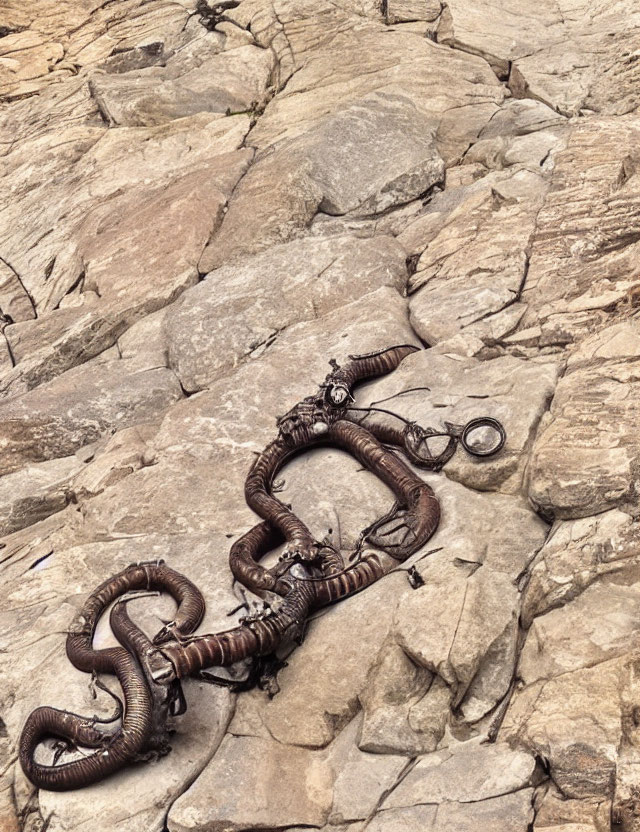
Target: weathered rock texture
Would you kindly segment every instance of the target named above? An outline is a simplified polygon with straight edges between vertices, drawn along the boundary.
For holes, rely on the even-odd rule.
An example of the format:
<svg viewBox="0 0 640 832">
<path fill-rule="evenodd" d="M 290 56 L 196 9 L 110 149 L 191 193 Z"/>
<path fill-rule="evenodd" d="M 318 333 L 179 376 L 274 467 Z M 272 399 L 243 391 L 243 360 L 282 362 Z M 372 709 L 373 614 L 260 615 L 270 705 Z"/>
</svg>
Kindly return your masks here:
<svg viewBox="0 0 640 832">
<path fill-rule="evenodd" d="M 0 10 L 0 357 L 0 832 L 197 832 L 317 828 L 330 832 L 638 832 L 640 828 L 640 578 L 640 439 L 640 13 L 634 0 L 382 0 L 39 0 L 6 0 Z M 273 436 L 275 418 L 316 388 L 329 361 L 396 343 L 423 346 L 396 373 L 362 388 L 357 399 L 435 428 L 487 414 L 503 421 L 509 438 L 502 455 L 482 463 L 458 452 L 443 472 L 426 476 L 442 504 L 442 525 L 424 550 L 366 591 L 318 615 L 279 676 L 281 692 L 272 699 L 258 689 L 240 696 L 191 680 L 184 684 L 190 710 L 178 723 L 171 754 L 77 793 L 35 793 L 16 762 L 16 742 L 27 714 L 40 703 L 103 716 L 112 707 L 64 657 L 64 630 L 91 588 L 132 561 L 161 557 L 197 582 L 208 602 L 205 631 L 227 629 L 238 600 L 227 565 L 229 544 L 255 522 L 241 491 L 252 458 Z M 390 508 L 389 491 L 342 451 L 320 449 L 290 462 L 278 487 L 316 535 L 349 552 L 363 529 Z M 163 598 L 136 601 L 138 619 L 153 633 L 173 612 Z M 100 646 L 113 642 L 104 622 L 96 635 Z"/>
</svg>

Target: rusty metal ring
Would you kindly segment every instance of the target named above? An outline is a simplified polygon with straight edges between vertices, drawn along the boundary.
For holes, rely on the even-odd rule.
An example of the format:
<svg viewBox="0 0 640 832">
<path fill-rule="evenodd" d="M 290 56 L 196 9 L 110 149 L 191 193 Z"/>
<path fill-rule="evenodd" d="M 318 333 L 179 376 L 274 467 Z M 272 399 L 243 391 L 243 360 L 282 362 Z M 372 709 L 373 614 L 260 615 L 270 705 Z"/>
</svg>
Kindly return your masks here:
<svg viewBox="0 0 640 832">
<path fill-rule="evenodd" d="M 506 432 L 503 426 L 498 420 L 491 417 L 480 417 L 469 421 L 465 426 L 460 437 L 460 443 L 467 453 L 476 457 L 487 457 L 495 455 L 503 448 L 506 441 Z M 484 426 L 493 429 L 498 435 L 498 443 L 485 450 L 480 450 L 471 446 L 468 441 L 469 434 L 473 431 Z"/>
</svg>

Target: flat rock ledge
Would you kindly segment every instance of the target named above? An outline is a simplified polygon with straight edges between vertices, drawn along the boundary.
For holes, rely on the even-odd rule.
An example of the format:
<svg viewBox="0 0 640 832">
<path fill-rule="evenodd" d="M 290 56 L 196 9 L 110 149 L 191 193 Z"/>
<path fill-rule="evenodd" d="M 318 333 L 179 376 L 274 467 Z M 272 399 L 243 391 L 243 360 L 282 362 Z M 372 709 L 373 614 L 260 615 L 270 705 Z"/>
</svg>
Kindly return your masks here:
<svg viewBox="0 0 640 832">
<path fill-rule="evenodd" d="M 6 195 L 0 208 L 0 823 L 1 832 L 190 832 L 605 832 L 640 831 L 639 543 L 640 421 L 640 13 L 634 0 L 508 0 L 499 7 L 484 0 L 68 0 L 8 1 L 0 13 L 0 166 Z M 382 408 L 375 418 L 398 426 L 398 417 L 439 431 L 487 415 L 504 423 L 508 441 L 499 456 L 482 461 L 459 450 L 440 473 L 420 471 L 441 502 L 441 525 L 424 548 L 365 591 L 317 613 L 279 674 L 277 696 L 257 688 L 240 694 L 186 679 L 187 714 L 176 720 L 171 753 L 74 793 L 35 791 L 17 763 L 17 743 L 27 714 L 41 704 L 107 717 L 114 703 L 66 660 L 63 634 L 91 589 L 133 561 L 161 558 L 196 582 L 208 601 L 202 632 L 226 630 L 243 615 L 228 566 L 228 547 L 256 521 L 243 499 L 243 481 L 254 456 L 275 436 L 275 419 L 318 388 L 330 364 L 395 344 L 417 346 L 396 372 L 358 388 L 356 406 Z M 315 535 L 349 554 L 365 528 L 389 510 L 394 500 L 386 487 L 342 450 L 320 448 L 289 461 L 276 487 Z M 151 634 L 175 614 L 171 601 L 164 597 L 137 599 L 130 609 Z M 96 633 L 97 648 L 116 643 L 105 620 Z"/>
</svg>

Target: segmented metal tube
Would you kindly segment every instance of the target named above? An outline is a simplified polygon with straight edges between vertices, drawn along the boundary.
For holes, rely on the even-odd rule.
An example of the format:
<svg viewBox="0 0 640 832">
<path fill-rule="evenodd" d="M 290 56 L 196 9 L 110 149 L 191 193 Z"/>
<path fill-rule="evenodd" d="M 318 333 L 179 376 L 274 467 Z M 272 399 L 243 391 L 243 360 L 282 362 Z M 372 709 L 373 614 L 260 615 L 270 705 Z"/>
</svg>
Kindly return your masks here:
<svg viewBox="0 0 640 832">
<path fill-rule="evenodd" d="M 411 354 L 419 351 L 419 348 L 413 345 L 398 345 L 363 355 L 350 356 L 350 361 L 330 374 L 331 381 L 345 384 L 349 389 L 358 382 L 387 374 L 395 370 L 404 359 Z"/>
<path fill-rule="evenodd" d="M 68 657 L 75 667 L 86 672 L 112 672 L 111 665 L 114 648 L 103 650 L 95 650 L 92 645 L 93 635 L 100 616 L 114 600 L 127 592 L 138 590 L 167 591 L 179 605 L 172 627 L 177 635 L 187 635 L 197 628 L 202 619 L 205 609 L 204 599 L 195 584 L 159 560 L 146 563 L 133 564 L 100 585 L 91 593 L 71 624 L 67 638 L 66 649 Z"/>
<path fill-rule="evenodd" d="M 254 461 L 245 482 L 245 498 L 249 506 L 267 521 L 268 527 L 259 524 L 232 545 L 229 561 L 232 574 L 249 589 L 259 594 L 266 590 L 283 594 L 277 576 L 257 563 L 263 546 L 276 545 L 284 539 L 291 547 L 309 560 L 318 553 L 318 547 L 308 528 L 289 507 L 272 495 L 271 490 L 277 474 L 291 456 L 310 447 L 321 444 L 338 445 L 353 455 L 366 467 L 386 483 L 406 509 L 405 522 L 413 526 L 404 545 L 385 540 L 380 535 L 369 538 L 372 544 L 400 559 L 414 553 L 434 533 L 439 521 L 439 505 L 431 488 L 416 475 L 390 450 L 382 446 L 382 442 L 393 443 L 407 451 L 404 432 L 382 426 L 362 427 L 352 420 L 344 405 L 334 407 L 321 396 L 307 400 L 294 408 L 280 420 L 281 429 L 279 434 Z M 417 350 L 414 346 L 400 345 L 363 356 L 352 356 L 349 362 L 328 375 L 324 387 L 329 390 L 331 385 L 344 384 L 350 391 L 357 382 L 382 375 L 396 368 L 403 359 Z M 340 568 L 325 561 L 326 573 L 339 573 Z"/>
<path fill-rule="evenodd" d="M 158 562 L 134 565 L 103 583 L 92 593 L 74 621 L 67 640 L 67 654 L 75 666 L 82 670 L 115 673 L 121 684 L 126 705 L 121 727 L 113 732 L 96 728 L 96 721 L 52 708 L 39 708 L 29 716 L 21 737 L 19 753 L 24 771 L 37 786 L 50 789 L 76 788 L 97 781 L 150 749 L 164 750 L 166 743 L 165 722 L 171 706 L 166 690 L 173 681 L 213 666 L 228 666 L 248 657 L 270 654 L 283 642 L 299 636 L 310 611 L 362 590 L 386 572 L 378 555 L 371 553 L 345 569 L 339 553 L 316 543 L 304 523 L 271 493 L 274 477 L 291 455 L 320 442 L 343 447 L 386 483 L 396 495 L 400 507 L 383 520 L 409 530 L 397 541 L 391 537 L 395 529 L 383 533 L 379 523 L 366 539 L 399 560 L 416 551 L 437 528 L 440 508 L 431 488 L 381 442 L 390 442 L 403 448 L 418 465 L 423 461 L 408 445 L 406 433 L 373 425 L 370 431 L 351 419 L 346 409 L 354 383 L 389 372 L 417 348 L 406 344 L 363 356 L 352 356 L 349 362 L 328 375 L 319 395 L 306 399 L 279 421 L 279 435 L 255 461 L 244 484 L 247 503 L 265 519 L 233 544 L 229 558 L 233 575 L 252 591 L 272 591 L 282 596 L 280 606 L 222 633 L 192 636 L 204 613 L 204 601 L 198 589 L 183 576 Z M 93 650 L 92 641 L 96 623 L 109 604 L 127 592 L 140 589 L 168 591 L 180 604 L 174 621 L 162 629 L 151 642 L 129 619 L 124 600 L 117 601 L 111 615 L 112 627 L 123 647 Z M 296 558 L 319 563 L 322 577 L 294 578 L 260 566 L 259 559 L 284 539 L 295 548 Z M 82 759 L 55 766 L 38 765 L 33 758 L 36 747 L 45 736 L 57 736 L 98 751 Z"/>
<path fill-rule="evenodd" d="M 152 731 L 154 703 L 145 675 L 135 655 L 134 642 L 128 640 L 132 625 L 123 625 L 122 612 L 111 619 L 115 634 L 125 646 L 95 650 L 91 644 L 98 619 L 114 599 L 131 590 L 156 590 L 169 592 L 179 604 L 175 622 L 175 632 L 186 635 L 198 626 L 204 612 L 204 601 L 197 587 L 182 575 L 159 562 L 131 566 L 101 584 L 89 597 L 72 623 L 67 639 L 67 656 L 79 670 L 113 673 L 122 687 L 125 709 L 121 726 L 116 730 L 106 732 L 98 728 L 95 720 L 49 707 L 41 707 L 32 712 L 24 725 L 19 744 L 19 758 L 24 771 L 34 785 L 50 790 L 69 790 L 94 783 L 131 762 L 148 743 Z M 92 754 L 60 765 L 47 765 L 35 762 L 35 748 L 45 737 L 56 737 L 75 745 L 99 749 Z"/>
<path fill-rule="evenodd" d="M 38 708 L 28 717 L 22 732 L 19 748 L 19 756 L 24 771 L 33 784 L 40 788 L 58 791 L 78 788 L 98 781 L 121 768 L 133 759 L 144 743 L 146 733 L 151 726 L 152 704 L 145 678 L 135 657 L 125 648 L 114 648 L 110 669 L 116 675 L 121 686 L 126 705 L 121 727 L 114 735 L 105 737 L 94 729 L 90 720 L 49 707 Z M 47 765 L 35 762 L 34 753 L 39 742 L 47 736 L 56 736 L 77 744 L 99 748 L 93 753 L 79 759 L 57 765 Z"/>
<path fill-rule="evenodd" d="M 224 632 L 193 637 L 181 643 L 177 642 L 161 646 L 162 653 L 172 663 L 177 678 L 188 676 L 208 667 L 222 667 L 231 665 L 248 657 L 272 654 L 282 642 L 292 640 L 299 635 L 316 598 L 316 589 L 312 583 L 295 581 L 277 609 L 237 627 Z"/>
</svg>

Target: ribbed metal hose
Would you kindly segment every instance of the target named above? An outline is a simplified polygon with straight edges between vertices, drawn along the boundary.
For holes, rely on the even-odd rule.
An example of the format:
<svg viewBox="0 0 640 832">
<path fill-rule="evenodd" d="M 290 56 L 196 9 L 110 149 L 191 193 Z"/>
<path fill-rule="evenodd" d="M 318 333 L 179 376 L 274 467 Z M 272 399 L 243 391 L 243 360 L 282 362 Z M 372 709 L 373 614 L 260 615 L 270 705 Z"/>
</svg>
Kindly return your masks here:
<svg viewBox="0 0 640 832">
<path fill-rule="evenodd" d="M 221 633 L 193 637 L 183 644 L 176 643 L 162 647 L 162 654 L 171 661 L 178 678 L 192 675 L 203 668 L 228 666 L 251 656 L 260 656 L 272 654 L 280 644 L 297 636 L 300 632 L 316 598 L 316 589 L 313 583 L 294 581 L 289 591 L 276 611 L 266 615 L 262 618 Z"/>
<path fill-rule="evenodd" d="M 79 670 L 115 674 L 122 688 L 125 710 L 120 728 L 109 733 L 97 728 L 93 720 L 50 707 L 41 707 L 32 712 L 24 725 L 19 744 L 19 758 L 24 771 L 34 785 L 50 790 L 69 790 L 94 783 L 131 762 L 148 741 L 153 723 L 153 700 L 145 675 L 135 654 L 135 644 L 128 638 L 132 627 L 123 625 L 122 611 L 110 620 L 116 636 L 124 646 L 97 650 L 92 647 L 93 634 L 99 618 L 113 600 L 131 590 L 156 590 L 169 592 L 179 604 L 175 622 L 175 631 L 186 636 L 198 626 L 204 613 L 204 601 L 197 587 L 183 576 L 161 563 L 151 563 L 131 566 L 101 584 L 89 597 L 72 623 L 67 639 L 67 656 Z M 51 735 L 77 745 L 100 749 L 80 759 L 58 765 L 45 765 L 35 761 L 34 752 L 41 740 Z"/>
<path fill-rule="evenodd" d="M 319 434 L 313 432 L 314 422 L 300 418 L 294 421 L 296 407 L 288 415 L 294 414 L 290 428 L 270 443 L 253 463 L 245 483 L 245 497 L 248 505 L 266 520 L 267 525 L 259 524 L 233 544 L 230 554 L 230 567 L 234 577 L 257 595 L 266 590 L 284 594 L 275 575 L 257 563 L 267 547 L 276 545 L 284 540 L 289 544 L 318 548 L 307 526 L 288 507 L 271 494 L 272 485 L 278 473 L 290 457 L 301 451 L 320 444 L 336 445 L 351 453 L 366 467 L 385 482 L 411 515 L 415 515 L 413 536 L 405 546 L 390 543 L 374 535 L 370 540 L 372 544 L 398 558 L 407 557 L 423 545 L 436 529 L 440 517 L 439 505 L 431 488 L 416 475 L 392 451 L 382 446 L 382 442 L 392 443 L 406 450 L 403 432 L 377 425 L 363 428 L 352 422 L 346 409 L 326 406 L 322 416 L 327 430 Z M 352 356 L 348 363 L 328 375 L 324 385 L 344 383 L 350 390 L 357 382 L 382 375 L 395 369 L 403 359 L 417 350 L 415 346 L 401 345 L 363 356 Z M 336 573 L 341 570 L 327 565 L 325 571 Z"/>
<path fill-rule="evenodd" d="M 391 488 L 403 510 L 398 516 L 412 533 L 396 543 L 370 532 L 368 542 L 402 560 L 421 547 L 436 529 L 441 512 L 432 490 L 382 442 L 391 443 L 408 451 L 405 433 L 381 426 L 362 427 L 330 392 L 341 385 L 349 391 L 356 382 L 389 372 L 417 348 L 404 344 L 364 356 L 353 356 L 349 362 L 328 375 L 320 395 L 307 399 L 279 421 L 280 434 L 253 463 L 245 484 L 246 502 L 264 519 L 232 545 L 229 562 L 234 576 L 253 592 L 270 591 L 282 596 L 278 607 L 225 632 L 198 636 L 191 635 L 204 615 L 204 598 L 192 582 L 160 562 L 133 565 L 102 584 L 91 594 L 73 622 L 67 640 L 67 655 L 79 670 L 115 673 L 122 687 L 126 707 L 120 728 L 108 732 L 96 727 L 95 721 L 52 708 L 39 708 L 26 719 L 18 751 L 24 771 L 36 786 L 49 789 L 72 789 L 98 781 L 151 748 L 164 748 L 164 723 L 170 706 L 166 692 L 170 683 L 209 667 L 229 666 L 245 658 L 270 654 L 282 643 L 298 636 L 310 611 L 364 589 L 385 573 L 379 556 L 370 552 L 345 569 L 339 553 L 317 543 L 301 520 L 270 492 L 276 474 L 293 454 L 322 442 L 344 448 Z M 123 600 L 118 601 L 111 612 L 111 626 L 122 646 L 96 651 L 91 644 L 98 619 L 113 601 L 133 590 L 168 591 L 179 604 L 174 621 L 162 629 L 151 642 L 130 620 Z M 300 559 L 319 563 L 321 577 L 295 578 L 260 566 L 261 557 L 284 540 L 296 548 Z M 34 762 L 34 753 L 39 742 L 48 735 L 99 750 L 79 760 L 51 767 Z"/>
</svg>

